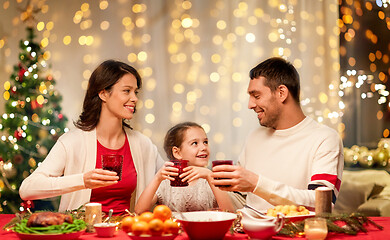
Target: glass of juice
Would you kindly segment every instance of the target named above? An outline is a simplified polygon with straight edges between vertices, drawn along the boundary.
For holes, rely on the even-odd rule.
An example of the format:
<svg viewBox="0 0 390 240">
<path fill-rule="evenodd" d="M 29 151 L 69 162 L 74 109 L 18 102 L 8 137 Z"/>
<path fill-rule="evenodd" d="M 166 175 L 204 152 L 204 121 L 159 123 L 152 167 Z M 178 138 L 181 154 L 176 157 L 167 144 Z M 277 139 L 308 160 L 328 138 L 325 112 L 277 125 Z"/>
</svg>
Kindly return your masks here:
<svg viewBox="0 0 390 240">
<path fill-rule="evenodd" d="M 304 230 L 306 239 L 311 240 L 324 240 L 326 237 L 328 232 L 326 219 L 324 218 L 315 217 L 313 218 L 309 218 L 305 219 Z"/>
<path fill-rule="evenodd" d="M 178 160 L 174 159 L 176 160 L 172 160 L 170 161 L 174 163 L 174 166 L 172 167 L 175 167 L 179 169 L 178 176 L 175 176 L 175 180 L 173 181 L 171 181 L 170 185 L 174 187 L 181 187 L 188 186 L 188 182 L 183 182 L 179 175 L 183 173 L 183 169 L 187 167 L 188 165 L 188 160 Z"/>
<path fill-rule="evenodd" d="M 212 162 L 212 167 L 214 167 L 220 165 L 233 165 L 233 160 L 215 160 L 213 161 Z"/>
<path fill-rule="evenodd" d="M 214 167 L 220 165 L 233 165 L 233 160 L 215 160 L 213 161 L 212 162 L 212 167 Z M 223 187 L 223 185 L 214 185 L 217 187 Z M 221 178 L 214 178 L 217 180 L 223 179 Z M 229 187 L 229 185 L 228 185 L 224 187 Z"/>
<path fill-rule="evenodd" d="M 102 168 L 105 170 L 113 171 L 116 172 L 119 178 L 118 182 L 119 181 L 121 180 L 123 163 L 123 155 L 109 154 L 107 155 L 102 155 Z"/>
</svg>

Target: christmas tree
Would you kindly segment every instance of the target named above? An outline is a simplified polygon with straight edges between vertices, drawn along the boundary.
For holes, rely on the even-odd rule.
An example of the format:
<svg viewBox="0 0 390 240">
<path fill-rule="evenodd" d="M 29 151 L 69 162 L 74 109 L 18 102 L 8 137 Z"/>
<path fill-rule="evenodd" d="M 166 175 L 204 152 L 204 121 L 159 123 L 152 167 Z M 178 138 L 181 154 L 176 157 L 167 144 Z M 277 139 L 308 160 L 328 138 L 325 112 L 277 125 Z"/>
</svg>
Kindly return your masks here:
<svg viewBox="0 0 390 240">
<path fill-rule="evenodd" d="M 24 202 L 20 199 L 18 190 L 22 181 L 33 171 L 45 157 L 60 135 L 66 131 L 66 117 L 62 115 L 60 104 L 62 98 L 58 91 L 54 88 L 55 82 L 51 73 L 49 65 L 46 61 L 47 55 L 40 45 L 34 41 L 35 36 L 33 28 L 27 27 L 27 39 L 20 41 L 20 45 L 19 62 L 14 67 L 9 81 L 5 82 L 3 96 L 5 100 L 5 113 L 0 116 L 0 213 L 12 213 L 26 210 L 27 207 L 33 207 L 30 201 Z"/>
</svg>

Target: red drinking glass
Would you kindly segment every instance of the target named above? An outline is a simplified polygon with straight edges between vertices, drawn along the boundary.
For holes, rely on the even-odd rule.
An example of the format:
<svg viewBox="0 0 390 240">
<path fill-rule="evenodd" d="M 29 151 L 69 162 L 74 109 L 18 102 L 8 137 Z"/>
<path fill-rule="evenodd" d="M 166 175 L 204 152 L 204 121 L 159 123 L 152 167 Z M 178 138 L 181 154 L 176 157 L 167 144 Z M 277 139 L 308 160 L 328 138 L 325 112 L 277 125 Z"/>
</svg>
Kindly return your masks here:
<svg viewBox="0 0 390 240">
<path fill-rule="evenodd" d="M 107 155 L 102 155 L 102 168 L 105 170 L 113 171 L 116 172 L 118 177 L 119 177 L 118 181 L 120 181 L 121 180 L 123 163 L 123 155 L 109 154 Z"/>
<path fill-rule="evenodd" d="M 183 173 L 183 169 L 187 167 L 188 165 L 188 160 L 172 160 L 170 161 L 174 163 L 174 166 L 172 167 L 175 167 L 179 169 L 178 176 L 176 176 L 174 181 L 171 181 L 170 185 L 174 187 L 181 187 L 188 186 L 188 182 L 183 182 L 179 175 Z"/>
<path fill-rule="evenodd" d="M 215 160 L 213 161 L 212 162 L 212 167 L 214 167 L 220 165 L 233 165 L 233 160 Z M 225 185 L 214 185 L 217 187 L 222 187 Z M 214 178 L 217 180 L 224 179 L 222 178 Z M 229 187 L 229 185 L 228 185 L 224 187 Z"/>
<path fill-rule="evenodd" d="M 233 160 L 215 160 L 213 161 L 212 162 L 212 166 L 214 167 L 220 165 L 233 165 Z"/>
</svg>

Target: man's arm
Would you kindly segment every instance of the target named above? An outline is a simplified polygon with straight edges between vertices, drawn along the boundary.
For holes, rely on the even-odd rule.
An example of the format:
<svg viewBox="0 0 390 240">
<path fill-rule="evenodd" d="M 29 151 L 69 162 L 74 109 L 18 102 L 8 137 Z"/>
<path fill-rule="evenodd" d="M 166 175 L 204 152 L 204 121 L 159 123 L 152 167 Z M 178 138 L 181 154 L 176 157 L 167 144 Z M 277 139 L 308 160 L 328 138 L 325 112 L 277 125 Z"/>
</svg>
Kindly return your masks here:
<svg viewBox="0 0 390 240">
<path fill-rule="evenodd" d="M 260 176 L 240 166 L 221 165 L 214 167 L 212 176 L 214 179 L 212 183 L 216 185 L 225 185 L 219 188 L 226 191 L 235 191 L 250 192 L 262 198 L 273 205 L 288 205 L 292 204 L 313 207 L 315 206 L 315 193 L 314 189 L 320 186 L 326 186 L 332 189 L 334 194 L 333 203 L 335 203 L 341 181 L 341 177 L 343 166 L 343 158 L 342 145 L 341 140 L 338 145 L 334 138 L 326 138 L 320 145 L 313 160 L 313 166 L 311 178 L 306 189 L 299 189 L 289 186 L 288 183 L 281 183 L 260 175 Z"/>
<path fill-rule="evenodd" d="M 226 191 L 250 192 L 262 198 L 273 205 L 303 205 L 311 207 L 314 207 L 315 192 L 311 190 L 300 190 L 258 175 L 240 166 L 219 165 L 213 168 L 212 177 L 215 179 L 211 182 L 215 185 L 224 185 L 219 189 Z"/>
</svg>

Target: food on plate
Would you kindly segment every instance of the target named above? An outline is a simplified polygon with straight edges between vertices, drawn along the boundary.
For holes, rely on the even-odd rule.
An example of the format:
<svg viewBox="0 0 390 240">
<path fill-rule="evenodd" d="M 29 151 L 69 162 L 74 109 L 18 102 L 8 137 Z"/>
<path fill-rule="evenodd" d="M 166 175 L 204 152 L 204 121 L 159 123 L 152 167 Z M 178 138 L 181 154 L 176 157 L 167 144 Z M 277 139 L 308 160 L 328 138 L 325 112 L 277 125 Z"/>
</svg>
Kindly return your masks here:
<svg viewBox="0 0 390 240">
<path fill-rule="evenodd" d="M 133 216 L 135 217 L 128 216 L 122 219 L 121 224 L 121 229 L 127 233 L 136 236 L 151 236 L 161 236 L 169 234 L 175 235 L 179 233 L 180 227 L 179 223 L 172 219 L 171 216 L 172 212 L 170 208 L 164 205 L 159 205 L 155 207 L 154 212 L 145 212 L 138 216 Z"/>
<path fill-rule="evenodd" d="M 285 216 L 290 217 L 297 216 L 306 215 L 310 214 L 309 210 L 304 207 L 305 206 L 287 205 L 278 205 L 273 208 L 268 209 L 266 215 L 269 216 L 276 217 L 279 212 L 284 214 Z"/>
<path fill-rule="evenodd" d="M 40 212 L 38 213 L 34 213 L 27 218 L 23 219 L 12 228 L 14 232 L 26 234 L 45 234 L 49 235 L 54 234 L 61 234 L 77 232 L 86 229 L 86 224 L 83 220 L 79 219 L 75 219 L 70 215 L 60 213 L 50 212 Z"/>
<path fill-rule="evenodd" d="M 45 227 L 53 225 L 60 225 L 64 223 L 65 222 L 69 223 L 73 223 L 73 219 L 72 216 L 66 214 L 55 212 L 36 212 L 38 213 L 33 213 L 29 218 L 27 222 L 27 226 L 30 227 Z"/>
</svg>

